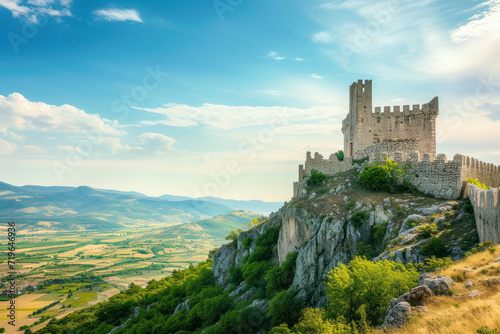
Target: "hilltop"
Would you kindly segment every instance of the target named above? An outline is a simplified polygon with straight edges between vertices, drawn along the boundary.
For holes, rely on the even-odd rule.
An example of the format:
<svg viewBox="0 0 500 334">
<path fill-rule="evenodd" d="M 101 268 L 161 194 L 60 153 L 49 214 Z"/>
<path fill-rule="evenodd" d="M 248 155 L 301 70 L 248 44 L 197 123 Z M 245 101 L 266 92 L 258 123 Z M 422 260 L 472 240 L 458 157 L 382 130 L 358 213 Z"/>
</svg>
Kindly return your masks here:
<svg viewBox="0 0 500 334">
<path fill-rule="evenodd" d="M 323 182 L 306 188 L 307 195 L 287 203 L 267 219 L 250 229 L 233 236 L 233 240 L 212 253 L 209 259 L 186 270 L 174 272 L 171 276 L 150 283 L 146 289 L 133 287 L 100 306 L 76 312 L 70 317 L 51 322 L 41 333 L 59 333 L 58 326 L 71 326 L 90 333 L 107 332 L 118 326 L 124 326 L 115 333 L 139 332 L 148 334 L 157 331 L 177 333 L 239 333 L 242 328 L 251 333 L 263 333 L 275 327 L 271 333 L 291 333 L 290 329 L 306 325 L 306 318 L 330 328 L 338 328 L 337 333 L 351 333 L 355 327 L 363 333 L 365 326 L 381 326 L 389 300 L 417 286 L 419 274 L 418 269 L 430 264 L 432 256 L 453 258 L 456 262 L 466 257 L 479 243 L 472 207 L 468 200 L 445 200 L 432 198 L 417 192 L 405 191 L 393 193 L 368 191 L 358 184 L 359 174 L 364 167 L 359 167 L 327 177 Z M 375 286 L 382 286 L 391 276 L 399 280 L 399 287 L 381 300 L 382 304 L 373 309 L 366 307 L 368 318 L 363 321 L 357 310 L 347 322 L 336 320 L 346 318 L 331 318 L 329 303 L 342 294 L 330 295 L 325 282 L 332 270 L 346 273 L 359 265 L 387 273 L 375 279 Z M 105 316 L 126 305 L 120 315 L 110 319 Z M 200 224 L 190 226 L 190 231 L 198 230 Z M 319 330 L 314 333 L 331 333 Z M 361 260 L 367 258 L 374 261 Z"/>
</svg>

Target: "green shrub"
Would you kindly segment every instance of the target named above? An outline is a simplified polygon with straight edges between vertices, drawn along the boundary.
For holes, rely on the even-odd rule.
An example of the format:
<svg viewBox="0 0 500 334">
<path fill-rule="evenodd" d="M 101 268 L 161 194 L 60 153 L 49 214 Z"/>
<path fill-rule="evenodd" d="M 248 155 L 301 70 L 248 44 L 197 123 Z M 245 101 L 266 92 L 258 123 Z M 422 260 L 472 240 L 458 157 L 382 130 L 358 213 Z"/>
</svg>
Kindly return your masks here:
<svg viewBox="0 0 500 334">
<path fill-rule="evenodd" d="M 349 211 L 353 209 L 354 209 L 354 208 L 356 205 L 356 201 L 352 200 L 349 200 L 346 204 L 346 210 Z"/>
<path fill-rule="evenodd" d="M 253 238 L 252 237 L 248 237 L 243 240 L 242 245 L 244 249 L 249 249 L 253 241 Z"/>
<path fill-rule="evenodd" d="M 341 150 L 337 151 L 336 153 L 334 153 L 335 155 L 339 161 L 344 161 L 344 154 L 343 150 Z"/>
<path fill-rule="evenodd" d="M 238 232 L 235 230 L 231 230 L 229 236 L 228 234 L 225 238 L 225 240 L 231 240 L 235 242 L 236 241 L 237 241 L 238 236 Z"/>
<path fill-rule="evenodd" d="M 369 166 L 363 170 L 359 177 L 359 183 L 367 189 L 375 191 L 389 191 L 390 187 L 390 181 L 391 177 L 387 169 L 382 166 Z"/>
<path fill-rule="evenodd" d="M 320 185 L 326 180 L 327 176 L 324 174 L 320 172 L 315 169 L 311 169 L 311 174 L 308 180 L 307 181 L 307 185 L 313 187 Z"/>
<path fill-rule="evenodd" d="M 483 326 L 477 330 L 476 333 L 483 334 L 500 334 L 500 331 L 499 333 L 498 329 L 493 329 L 493 330 L 486 326 Z"/>
<path fill-rule="evenodd" d="M 363 224 L 367 222 L 370 217 L 370 215 L 365 211 L 358 211 L 354 213 L 353 213 L 350 219 L 350 221 L 356 229 L 359 229 Z"/>
<path fill-rule="evenodd" d="M 422 226 L 417 229 L 417 232 L 421 238 L 428 238 L 435 234 L 437 234 L 438 230 L 436 225 L 437 224 L 433 223 L 423 226 Z"/>
<path fill-rule="evenodd" d="M 272 326 L 277 326 L 281 324 L 287 324 L 289 327 L 296 323 L 299 319 L 301 315 L 301 311 L 304 305 L 301 301 L 295 299 L 298 291 L 294 286 L 287 291 L 285 290 L 275 295 L 273 299 L 269 302 L 268 315 L 272 318 L 271 323 Z"/>
<path fill-rule="evenodd" d="M 430 257 L 432 258 L 428 258 L 424 259 L 425 263 L 424 268 L 428 272 L 432 272 L 439 268 L 443 269 L 448 267 L 452 265 L 453 261 L 449 257 L 441 258 L 437 258 L 434 256 Z"/>
<path fill-rule="evenodd" d="M 228 269 L 229 275 L 227 279 L 227 283 L 229 283 L 237 285 L 237 286 L 244 280 L 242 271 L 242 267 L 238 266 L 233 266 Z"/>
<path fill-rule="evenodd" d="M 448 250 L 445 244 L 441 239 L 433 237 L 433 238 L 423 246 L 421 250 L 422 254 L 426 255 L 427 256 L 435 256 L 440 258 L 448 255 Z"/>
</svg>

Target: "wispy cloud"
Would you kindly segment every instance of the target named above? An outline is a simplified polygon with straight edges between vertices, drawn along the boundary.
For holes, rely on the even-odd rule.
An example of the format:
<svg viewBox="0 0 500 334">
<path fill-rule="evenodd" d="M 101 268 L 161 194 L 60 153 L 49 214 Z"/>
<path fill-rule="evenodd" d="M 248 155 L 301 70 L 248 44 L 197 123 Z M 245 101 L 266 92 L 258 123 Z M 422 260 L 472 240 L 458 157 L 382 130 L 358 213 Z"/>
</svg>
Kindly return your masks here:
<svg viewBox="0 0 500 334">
<path fill-rule="evenodd" d="M 322 76 L 315 73 L 311 73 L 313 74 L 310 74 L 310 78 L 311 77 L 318 80 L 322 80 L 326 78 L 328 76 Z"/>
<path fill-rule="evenodd" d="M 456 43 L 462 43 L 474 38 L 481 37 L 493 33 L 498 34 L 500 30 L 500 0 L 491 0 L 481 4 L 481 7 L 486 7 L 487 9 L 482 12 L 471 17 L 468 23 L 461 26 L 451 32 L 450 35 L 451 39 Z"/>
<path fill-rule="evenodd" d="M 161 108 L 152 109 L 144 108 L 135 108 L 138 109 L 166 116 L 166 119 L 154 121 L 141 121 L 142 126 L 165 125 L 175 127 L 183 127 L 200 126 L 208 128 L 221 129 L 234 129 L 252 126 L 268 126 L 272 120 L 276 121 L 276 126 L 282 126 L 296 123 L 299 124 L 316 123 L 334 118 L 341 118 L 345 116 L 345 110 L 340 108 L 322 107 L 299 108 L 279 107 L 228 106 L 224 105 L 204 104 L 199 107 L 194 107 L 186 105 L 171 105 Z"/>
<path fill-rule="evenodd" d="M 295 61 L 301 62 L 306 60 L 304 58 L 297 57 L 296 56 Z"/>
<path fill-rule="evenodd" d="M 28 153 L 45 153 L 47 150 L 45 148 L 33 145 L 25 145 L 24 147 L 24 151 Z"/>
<path fill-rule="evenodd" d="M 267 57 L 274 59 L 276 61 L 280 61 L 286 58 L 287 57 L 282 57 L 278 55 L 278 53 L 274 51 L 271 51 L 267 53 Z"/>
<path fill-rule="evenodd" d="M 37 23 L 44 16 L 48 16 L 60 18 L 66 16 L 72 16 L 71 10 L 72 0 L 29 0 L 25 3 L 21 5 L 22 1 L 20 0 L 0 0 L 0 7 L 3 7 L 11 11 L 14 17 L 19 17 L 21 16 L 27 18 L 32 23 Z"/>
<path fill-rule="evenodd" d="M 162 134 L 156 133 L 144 133 L 139 137 L 139 141 L 142 145 L 140 146 L 146 151 L 151 152 L 157 155 L 163 155 L 172 151 L 174 147 L 176 141 L 174 138 L 166 136 Z"/>
<path fill-rule="evenodd" d="M 18 17 L 21 14 L 29 14 L 30 12 L 30 8 L 20 5 L 21 0 L 0 0 L 0 6 L 5 8 L 11 11 L 14 17 Z"/>
<path fill-rule="evenodd" d="M 313 35 L 312 40 L 316 43 L 327 43 L 332 41 L 332 37 L 331 37 L 330 33 L 329 33 L 325 31 L 321 31 Z"/>
<path fill-rule="evenodd" d="M 100 18 L 107 21 L 132 21 L 144 23 L 143 22 L 137 10 L 133 9 L 127 9 L 110 8 L 106 9 L 102 9 L 96 10 L 93 13 Z"/>
<path fill-rule="evenodd" d="M 0 155 L 7 155 L 12 153 L 17 150 L 17 146 L 15 143 L 11 143 L 7 141 L 0 138 Z"/>
</svg>

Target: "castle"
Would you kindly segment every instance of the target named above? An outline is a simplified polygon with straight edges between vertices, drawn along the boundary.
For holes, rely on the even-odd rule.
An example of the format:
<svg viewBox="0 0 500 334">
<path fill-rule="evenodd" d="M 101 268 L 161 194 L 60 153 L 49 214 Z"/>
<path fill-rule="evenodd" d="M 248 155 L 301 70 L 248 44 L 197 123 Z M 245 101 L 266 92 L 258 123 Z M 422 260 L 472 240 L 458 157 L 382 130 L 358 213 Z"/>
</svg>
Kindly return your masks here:
<svg viewBox="0 0 500 334">
<path fill-rule="evenodd" d="M 383 160 L 387 157 L 407 166 L 410 173 L 410 182 L 419 190 L 436 198 L 453 199 L 470 196 L 474 205 L 475 212 L 482 212 L 481 217 L 489 217 L 488 221 L 483 224 L 500 226 L 499 199 L 500 190 L 489 191 L 487 195 L 476 189 L 469 192 L 467 178 L 476 178 L 492 187 L 500 187 L 500 166 L 479 161 L 474 158 L 457 154 L 450 161 L 445 154 L 436 154 L 436 129 L 435 122 L 439 112 L 438 97 L 434 97 L 430 102 L 422 105 L 413 105 L 411 109 L 409 105 L 389 107 L 385 106 L 382 112 L 380 107 L 372 108 L 372 80 L 359 80 L 351 85 L 349 91 L 349 111 L 342 123 L 342 130 L 344 137 L 344 158 L 341 162 L 333 153 L 326 160 L 319 152 L 311 156 L 311 152 L 307 152 L 305 164 L 299 165 L 298 182 L 293 183 L 293 198 L 298 199 L 307 195 L 304 179 L 314 169 L 327 175 L 331 175 L 352 169 L 354 165 L 364 160 L 371 162 Z"/>
</svg>

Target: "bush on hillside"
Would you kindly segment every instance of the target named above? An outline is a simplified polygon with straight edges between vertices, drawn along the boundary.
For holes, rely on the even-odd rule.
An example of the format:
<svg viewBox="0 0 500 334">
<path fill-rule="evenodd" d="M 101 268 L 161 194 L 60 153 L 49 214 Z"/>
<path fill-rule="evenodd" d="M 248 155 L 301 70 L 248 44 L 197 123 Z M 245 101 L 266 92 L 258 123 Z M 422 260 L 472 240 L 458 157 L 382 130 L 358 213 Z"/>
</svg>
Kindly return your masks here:
<svg viewBox="0 0 500 334">
<path fill-rule="evenodd" d="M 327 176 L 324 174 L 320 172 L 315 169 L 311 169 L 311 174 L 308 180 L 307 181 L 307 185 L 311 187 L 313 187 L 321 185 L 326 180 Z"/>
<path fill-rule="evenodd" d="M 354 321 L 361 325 L 365 312 L 367 321 L 373 326 L 380 324 L 385 316 L 386 310 L 392 298 L 396 298 L 417 285 L 419 274 L 413 266 L 394 262 L 389 260 L 374 262 L 356 256 L 348 265 L 340 264 L 329 273 L 325 284 L 327 288 L 329 317 L 333 318 L 344 317 L 348 323 Z"/>
<path fill-rule="evenodd" d="M 441 239 L 434 237 L 422 247 L 421 252 L 423 255 L 430 256 L 434 256 L 439 258 L 446 257 L 448 254 L 448 250 L 445 244 Z"/>
<path fill-rule="evenodd" d="M 365 211 L 355 211 L 357 212 L 353 213 L 350 219 L 350 221 L 356 229 L 359 229 L 363 224 L 367 222 L 370 217 L 370 215 Z"/>
</svg>

